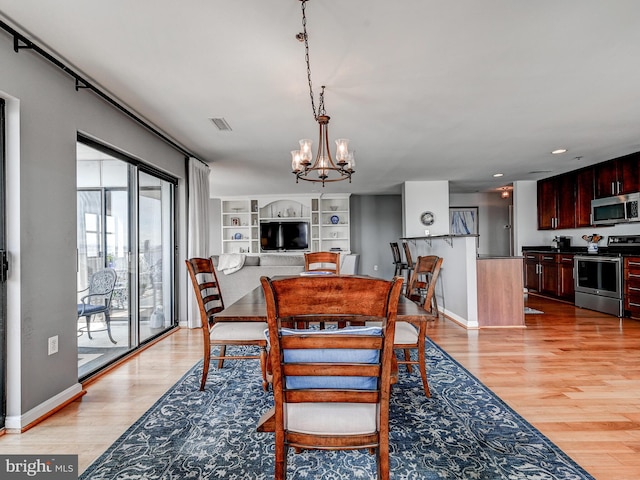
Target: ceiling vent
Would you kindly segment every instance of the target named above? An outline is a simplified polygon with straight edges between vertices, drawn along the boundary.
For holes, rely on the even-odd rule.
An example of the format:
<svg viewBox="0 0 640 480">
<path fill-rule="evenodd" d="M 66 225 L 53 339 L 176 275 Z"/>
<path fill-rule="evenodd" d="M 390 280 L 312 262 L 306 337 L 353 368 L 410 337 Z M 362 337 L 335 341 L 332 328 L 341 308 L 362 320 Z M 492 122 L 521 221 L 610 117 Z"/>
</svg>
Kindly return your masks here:
<svg viewBox="0 0 640 480">
<path fill-rule="evenodd" d="M 217 127 L 219 131 L 232 131 L 232 129 L 225 119 L 223 118 L 210 118 L 213 124 Z"/>
</svg>

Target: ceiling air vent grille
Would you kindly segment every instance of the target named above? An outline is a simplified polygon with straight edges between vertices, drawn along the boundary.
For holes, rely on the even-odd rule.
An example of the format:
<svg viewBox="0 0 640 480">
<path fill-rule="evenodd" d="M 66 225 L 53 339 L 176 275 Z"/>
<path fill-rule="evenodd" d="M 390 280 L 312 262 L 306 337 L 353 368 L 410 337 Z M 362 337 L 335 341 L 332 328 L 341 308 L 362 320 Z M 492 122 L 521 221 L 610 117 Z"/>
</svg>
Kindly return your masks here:
<svg viewBox="0 0 640 480">
<path fill-rule="evenodd" d="M 210 118 L 210 119 L 215 126 L 216 126 L 219 131 L 232 131 L 232 129 L 228 123 L 224 118 Z"/>
</svg>

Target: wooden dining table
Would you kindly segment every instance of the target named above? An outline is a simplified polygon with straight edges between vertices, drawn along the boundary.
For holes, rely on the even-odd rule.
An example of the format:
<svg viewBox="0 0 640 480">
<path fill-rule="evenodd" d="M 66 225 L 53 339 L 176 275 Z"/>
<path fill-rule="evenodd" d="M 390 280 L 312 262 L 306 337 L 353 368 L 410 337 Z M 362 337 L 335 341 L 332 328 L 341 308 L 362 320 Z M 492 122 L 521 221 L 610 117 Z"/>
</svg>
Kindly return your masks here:
<svg viewBox="0 0 640 480">
<path fill-rule="evenodd" d="M 266 303 L 262 286 L 260 285 L 215 315 L 217 321 L 246 321 L 267 322 L 266 307 Z M 433 319 L 432 315 L 417 304 L 401 295 L 399 301 L 397 315 L 397 321 L 407 321 L 413 323 Z M 285 277 L 277 277 L 273 279 L 284 278 Z"/>
</svg>

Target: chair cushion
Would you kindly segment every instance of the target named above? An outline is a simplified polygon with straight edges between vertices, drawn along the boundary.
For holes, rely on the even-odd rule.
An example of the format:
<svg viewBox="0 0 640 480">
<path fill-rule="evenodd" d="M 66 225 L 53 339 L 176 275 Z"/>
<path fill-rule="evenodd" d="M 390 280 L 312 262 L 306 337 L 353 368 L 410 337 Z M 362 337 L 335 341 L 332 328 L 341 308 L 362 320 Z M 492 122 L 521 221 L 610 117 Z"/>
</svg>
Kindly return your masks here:
<svg viewBox="0 0 640 480">
<path fill-rule="evenodd" d="M 419 333 L 417 328 L 410 323 L 401 321 L 396 323 L 396 329 L 394 339 L 394 344 L 418 344 L 418 337 Z"/>
<path fill-rule="evenodd" d="M 398 345 L 401 344 L 418 344 L 418 337 L 419 333 L 417 328 L 409 322 L 397 321 L 396 326 L 394 340 L 394 344 Z M 375 326 L 380 325 L 380 322 L 366 322 L 366 326 Z"/>
<path fill-rule="evenodd" d="M 325 435 L 348 435 L 373 433 L 377 431 L 378 413 L 377 404 L 357 403 L 288 403 L 284 405 L 285 411 L 285 426 L 287 430 L 301 433 Z"/>
<path fill-rule="evenodd" d="M 379 362 L 379 350 L 357 349 L 284 349 L 283 353 L 284 363 L 356 363 L 375 364 Z M 340 389 L 375 390 L 377 386 L 377 377 L 321 376 L 288 376 L 285 381 L 288 389 L 333 388 Z M 281 334 L 285 336 L 294 335 L 365 335 L 382 336 L 382 329 L 378 327 L 368 327 L 347 327 L 342 329 L 328 330 L 304 329 L 281 329 Z"/>
<path fill-rule="evenodd" d="M 105 305 L 77 304 L 77 309 L 78 315 L 91 315 L 99 313 L 105 312 L 107 309 Z"/>
<path fill-rule="evenodd" d="M 259 340 L 264 340 L 264 330 L 268 327 L 266 322 L 219 322 L 214 324 L 210 332 L 211 341 L 240 340 L 250 341 Z"/>
</svg>

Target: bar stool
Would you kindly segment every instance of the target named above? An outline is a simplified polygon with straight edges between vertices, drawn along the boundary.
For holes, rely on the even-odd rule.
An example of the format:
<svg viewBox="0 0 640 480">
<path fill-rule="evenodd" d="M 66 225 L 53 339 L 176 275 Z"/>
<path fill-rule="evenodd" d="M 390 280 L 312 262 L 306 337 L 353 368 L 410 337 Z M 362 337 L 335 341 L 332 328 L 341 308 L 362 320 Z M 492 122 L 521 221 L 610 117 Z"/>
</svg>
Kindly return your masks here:
<svg viewBox="0 0 640 480">
<path fill-rule="evenodd" d="M 400 250 L 397 242 L 390 242 L 391 247 L 393 256 L 393 261 L 395 268 L 394 276 L 398 276 L 403 275 L 402 272 L 407 270 L 407 264 L 402 261 Z"/>
<path fill-rule="evenodd" d="M 405 254 L 405 258 L 407 266 L 407 283 L 411 280 L 413 272 L 415 268 L 415 263 L 413 262 L 409 245 L 407 241 L 403 241 L 403 249 Z"/>
</svg>

